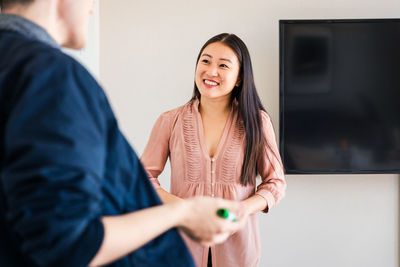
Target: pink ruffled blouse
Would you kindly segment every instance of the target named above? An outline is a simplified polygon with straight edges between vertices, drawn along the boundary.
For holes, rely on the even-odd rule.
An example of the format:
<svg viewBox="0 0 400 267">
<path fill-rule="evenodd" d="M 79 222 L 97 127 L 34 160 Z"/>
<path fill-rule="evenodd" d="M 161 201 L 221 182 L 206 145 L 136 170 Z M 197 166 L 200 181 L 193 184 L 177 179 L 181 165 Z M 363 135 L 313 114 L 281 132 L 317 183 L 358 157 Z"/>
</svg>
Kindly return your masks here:
<svg viewBox="0 0 400 267">
<path fill-rule="evenodd" d="M 198 110 L 199 101 L 195 100 L 173 110 L 163 113 L 156 122 L 151 133 L 150 138 L 142 156 L 141 160 L 155 188 L 160 188 L 158 177 L 163 170 L 166 162 L 169 157 L 171 166 L 171 193 L 181 198 L 187 198 L 198 195 L 208 196 L 234 200 L 243 200 L 257 194 L 265 198 L 268 204 L 267 209 L 263 212 L 268 212 L 284 195 L 286 187 L 283 168 L 277 147 L 274 132 L 269 116 L 261 110 L 264 134 L 267 141 L 266 154 L 258 160 L 258 172 L 261 178 L 261 182 L 257 187 L 253 185 L 244 186 L 240 184 L 240 178 L 243 161 L 245 144 L 243 123 L 238 119 L 238 108 L 236 104 L 232 105 L 232 110 L 225 127 L 214 157 L 210 158 L 205 142 L 201 116 Z M 260 246 L 258 220 L 255 215 L 250 215 L 248 221 L 243 229 L 229 237 L 224 243 L 211 247 L 213 267 L 249 267 L 258 266 L 260 255 Z M 207 267 L 208 249 L 193 241 L 182 233 L 183 237 L 191 252 L 197 266 L 202 267 Z"/>
</svg>

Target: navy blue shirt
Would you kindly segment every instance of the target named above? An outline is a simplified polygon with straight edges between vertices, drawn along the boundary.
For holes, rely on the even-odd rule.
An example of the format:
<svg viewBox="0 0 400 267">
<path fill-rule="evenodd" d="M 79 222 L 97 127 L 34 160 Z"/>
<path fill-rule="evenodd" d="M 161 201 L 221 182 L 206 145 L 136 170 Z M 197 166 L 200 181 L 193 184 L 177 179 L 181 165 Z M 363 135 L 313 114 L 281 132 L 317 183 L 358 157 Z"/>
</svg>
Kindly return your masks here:
<svg viewBox="0 0 400 267">
<path fill-rule="evenodd" d="M 138 158 L 120 131 L 104 92 L 84 67 L 55 47 L 17 32 L 3 29 L 0 33 L 0 260 L 1 266 L 86 266 L 97 252 L 103 239 L 103 228 L 100 218 L 106 215 L 118 215 L 161 204 Z M 192 258 L 176 230 L 170 230 L 129 255 L 116 262 L 112 266 L 193 266 Z"/>
</svg>

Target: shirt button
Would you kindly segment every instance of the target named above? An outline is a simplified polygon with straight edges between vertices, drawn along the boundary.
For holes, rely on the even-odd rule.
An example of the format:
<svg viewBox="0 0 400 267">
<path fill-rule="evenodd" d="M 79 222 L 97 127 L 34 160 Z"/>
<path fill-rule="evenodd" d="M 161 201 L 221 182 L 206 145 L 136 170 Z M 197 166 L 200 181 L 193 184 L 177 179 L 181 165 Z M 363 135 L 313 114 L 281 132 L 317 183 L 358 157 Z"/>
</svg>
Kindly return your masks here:
<svg viewBox="0 0 400 267">
<path fill-rule="evenodd" d="M 211 186 L 214 186 L 214 183 L 211 183 Z"/>
<path fill-rule="evenodd" d="M 211 161 L 214 162 L 216 160 L 213 158 L 211 158 Z"/>
<path fill-rule="evenodd" d="M 213 194 L 211 194 L 211 197 L 215 197 L 215 195 Z"/>
<path fill-rule="evenodd" d="M 215 172 L 216 171 L 212 170 L 211 173 L 214 174 Z"/>
</svg>

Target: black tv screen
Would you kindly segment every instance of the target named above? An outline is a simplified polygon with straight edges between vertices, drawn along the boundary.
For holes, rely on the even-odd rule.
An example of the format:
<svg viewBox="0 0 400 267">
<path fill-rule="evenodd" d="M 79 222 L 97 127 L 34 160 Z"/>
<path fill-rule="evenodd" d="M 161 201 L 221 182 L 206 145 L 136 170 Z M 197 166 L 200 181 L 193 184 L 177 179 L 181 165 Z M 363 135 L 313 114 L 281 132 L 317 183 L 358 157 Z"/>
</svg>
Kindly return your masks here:
<svg viewBox="0 0 400 267">
<path fill-rule="evenodd" d="M 287 173 L 400 173 L 400 19 L 363 19 L 359 20 L 280 20 L 280 151 Z"/>
</svg>

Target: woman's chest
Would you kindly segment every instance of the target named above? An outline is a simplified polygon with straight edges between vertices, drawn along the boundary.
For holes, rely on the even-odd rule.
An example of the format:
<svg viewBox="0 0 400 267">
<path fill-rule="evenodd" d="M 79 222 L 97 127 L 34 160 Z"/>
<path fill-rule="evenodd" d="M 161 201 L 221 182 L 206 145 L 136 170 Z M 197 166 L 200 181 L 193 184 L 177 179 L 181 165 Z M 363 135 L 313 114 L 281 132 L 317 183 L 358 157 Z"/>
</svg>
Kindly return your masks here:
<svg viewBox="0 0 400 267">
<path fill-rule="evenodd" d="M 182 178 L 191 182 L 204 182 L 205 179 L 216 182 L 229 183 L 236 183 L 240 181 L 240 177 L 244 151 L 244 132 L 243 128 L 236 124 L 232 123 L 221 126 L 205 135 L 196 120 L 184 120 L 183 117 L 182 121 L 178 121 L 170 136 L 169 145 L 171 168 L 173 175 L 183 176 Z M 211 125 L 204 124 L 204 130 Z"/>
</svg>

